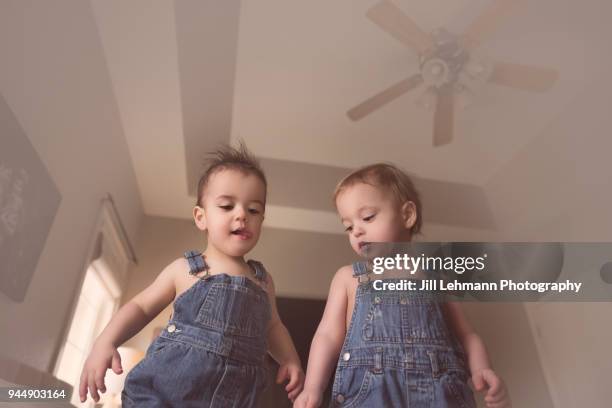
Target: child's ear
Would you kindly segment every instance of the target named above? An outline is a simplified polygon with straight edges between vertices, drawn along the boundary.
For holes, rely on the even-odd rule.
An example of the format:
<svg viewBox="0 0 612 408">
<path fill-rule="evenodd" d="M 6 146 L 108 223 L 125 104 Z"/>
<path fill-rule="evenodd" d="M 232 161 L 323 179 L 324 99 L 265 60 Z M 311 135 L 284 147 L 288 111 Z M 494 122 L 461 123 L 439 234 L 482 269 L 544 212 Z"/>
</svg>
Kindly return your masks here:
<svg viewBox="0 0 612 408">
<path fill-rule="evenodd" d="M 203 208 L 199 206 L 195 206 L 193 210 L 193 215 L 194 221 L 197 227 L 202 231 L 206 231 L 207 229 L 207 225 L 205 212 Z"/>
<path fill-rule="evenodd" d="M 406 201 L 401 208 L 401 212 L 404 223 L 405 228 L 410 229 L 415 225 L 418 216 L 416 206 L 413 201 Z"/>
</svg>

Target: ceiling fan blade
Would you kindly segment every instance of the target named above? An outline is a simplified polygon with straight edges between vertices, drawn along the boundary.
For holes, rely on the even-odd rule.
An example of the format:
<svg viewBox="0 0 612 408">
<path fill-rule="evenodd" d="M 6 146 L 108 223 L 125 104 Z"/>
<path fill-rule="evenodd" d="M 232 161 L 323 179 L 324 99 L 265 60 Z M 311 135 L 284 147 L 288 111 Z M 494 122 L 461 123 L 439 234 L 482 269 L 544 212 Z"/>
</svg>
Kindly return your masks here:
<svg viewBox="0 0 612 408">
<path fill-rule="evenodd" d="M 557 71 L 553 69 L 504 62 L 500 63 L 496 63 L 489 78 L 489 82 L 497 84 L 534 92 L 543 92 L 549 90 L 557 80 L 559 75 Z"/>
<path fill-rule="evenodd" d="M 461 37 L 461 41 L 464 47 L 468 49 L 472 49 L 478 46 L 489 34 L 493 32 L 510 13 L 522 0 L 493 0 L 485 9 L 482 14 L 471 23 Z"/>
<path fill-rule="evenodd" d="M 351 120 L 355 121 L 359 120 L 388 103 L 420 85 L 423 81 L 421 74 L 416 74 L 395 84 L 381 92 L 377 94 L 351 109 L 346 113 Z"/>
<path fill-rule="evenodd" d="M 366 16 L 385 31 L 404 44 L 417 50 L 421 54 L 425 54 L 426 52 L 435 48 L 435 44 L 432 38 L 422 30 L 418 26 L 412 19 L 405 14 L 395 5 L 387 0 L 382 0 L 367 11 Z"/>
<path fill-rule="evenodd" d="M 438 89 L 436 105 L 436 109 L 434 113 L 433 146 L 439 146 L 450 143 L 453 137 L 454 119 L 454 96 L 453 87 L 450 85 L 445 85 Z"/>
</svg>

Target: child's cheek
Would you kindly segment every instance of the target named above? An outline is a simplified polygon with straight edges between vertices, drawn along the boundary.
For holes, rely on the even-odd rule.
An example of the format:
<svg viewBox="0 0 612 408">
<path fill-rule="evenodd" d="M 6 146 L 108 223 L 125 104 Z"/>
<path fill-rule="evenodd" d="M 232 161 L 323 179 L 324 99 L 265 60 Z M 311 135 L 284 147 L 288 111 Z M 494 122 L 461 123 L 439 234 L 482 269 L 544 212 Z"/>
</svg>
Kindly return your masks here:
<svg viewBox="0 0 612 408">
<path fill-rule="evenodd" d="M 351 236 L 349 239 L 350 244 L 352 249 L 358 254 L 360 253 L 358 245 L 357 240 Z"/>
</svg>

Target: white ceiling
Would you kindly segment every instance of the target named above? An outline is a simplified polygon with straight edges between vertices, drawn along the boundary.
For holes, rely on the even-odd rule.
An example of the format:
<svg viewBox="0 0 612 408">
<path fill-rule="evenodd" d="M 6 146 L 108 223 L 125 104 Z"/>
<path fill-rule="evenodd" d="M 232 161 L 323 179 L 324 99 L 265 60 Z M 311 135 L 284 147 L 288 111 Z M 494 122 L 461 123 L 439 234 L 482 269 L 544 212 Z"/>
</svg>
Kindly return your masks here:
<svg viewBox="0 0 612 408">
<path fill-rule="evenodd" d="M 579 44 L 573 48 L 554 47 L 560 40 L 554 27 L 564 15 L 540 15 L 537 24 L 547 24 L 549 31 L 539 30 L 530 15 L 536 11 L 528 4 L 502 26 L 486 45 L 487 53 L 493 58 L 557 68 L 561 71 L 561 80 L 550 93 L 541 95 L 490 85 L 477 95 L 473 106 L 457 114 L 455 143 L 441 148 L 432 148 L 432 114 L 417 107 L 414 102 L 420 91 L 403 96 L 357 123 L 349 121 L 345 114 L 346 110 L 392 84 L 417 71 L 415 54 L 365 18 L 365 12 L 378 0 L 358 1 L 335 1 L 286 2 L 280 1 L 244 2 L 241 11 L 235 93 L 234 98 L 233 135 L 246 138 L 253 149 L 270 157 L 352 167 L 379 160 L 393 161 L 423 176 L 446 180 L 482 184 L 521 147 L 534 137 L 565 104 L 576 90 L 572 81 L 580 74 L 580 61 L 567 62 L 568 55 L 581 55 Z M 455 22 L 465 7 L 481 1 L 396 0 L 403 10 L 428 31 L 440 25 L 462 26 Z"/>
<path fill-rule="evenodd" d="M 366 19 L 365 12 L 378 0 L 352 0 L 293 2 L 278 0 L 203 2 L 91 0 L 93 10 L 147 214 L 184 218 L 190 215 L 193 201 L 187 184 L 200 169 L 200 158 L 219 141 L 242 138 L 253 152 L 263 158 L 343 168 L 351 168 L 378 161 L 391 161 L 424 179 L 482 186 L 569 104 L 588 76 L 593 58 L 606 58 L 593 45 L 586 21 L 597 16 L 597 10 L 570 0 L 524 1 L 513 15 L 478 49 L 494 59 L 558 69 L 561 77 L 552 90 L 540 95 L 489 84 L 474 96 L 474 104 L 456 114 L 455 142 L 439 148 L 431 147 L 432 114 L 414 105 L 421 90 L 407 94 L 358 122 L 351 122 L 344 113 L 359 102 L 417 71 L 415 54 Z M 427 32 L 441 26 L 458 33 L 483 10 L 487 0 L 394 0 L 397 5 Z M 330 210 L 277 205 L 272 200 L 267 220 L 269 226 L 332 232 L 341 231 L 335 216 Z"/>
</svg>

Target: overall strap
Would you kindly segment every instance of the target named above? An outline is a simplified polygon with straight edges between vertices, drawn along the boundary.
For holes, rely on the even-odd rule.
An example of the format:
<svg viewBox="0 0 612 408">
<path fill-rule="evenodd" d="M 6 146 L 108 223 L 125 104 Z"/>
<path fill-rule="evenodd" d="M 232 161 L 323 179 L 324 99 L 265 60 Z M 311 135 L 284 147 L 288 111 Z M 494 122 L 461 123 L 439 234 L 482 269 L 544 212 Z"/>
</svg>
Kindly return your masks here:
<svg viewBox="0 0 612 408">
<path fill-rule="evenodd" d="M 412 276 L 415 274 L 402 270 L 387 270 L 380 274 L 374 273 L 371 266 L 366 261 L 360 261 L 352 263 L 353 271 L 353 277 L 358 279 L 359 283 L 366 282 L 366 283 L 377 279 L 407 279 L 416 277 L 421 278 L 420 276 Z M 430 273 L 426 273 L 420 270 L 418 271 L 430 279 L 434 278 Z"/>
<path fill-rule="evenodd" d="M 262 263 L 254 260 L 248 260 L 247 263 L 254 270 L 255 274 L 255 278 L 262 283 L 267 283 L 267 273 Z"/>
<path fill-rule="evenodd" d="M 357 278 L 360 282 L 366 281 L 369 280 L 369 271 L 367 265 L 367 263 L 362 261 L 357 261 L 352 264 L 353 273 L 353 277 Z"/>
<path fill-rule="evenodd" d="M 190 269 L 189 274 L 196 275 L 204 270 L 208 273 L 209 268 L 201 252 L 196 250 L 185 251 L 184 256 L 187 260 L 189 264 Z"/>
</svg>

